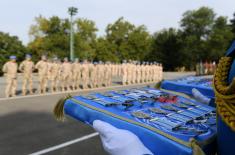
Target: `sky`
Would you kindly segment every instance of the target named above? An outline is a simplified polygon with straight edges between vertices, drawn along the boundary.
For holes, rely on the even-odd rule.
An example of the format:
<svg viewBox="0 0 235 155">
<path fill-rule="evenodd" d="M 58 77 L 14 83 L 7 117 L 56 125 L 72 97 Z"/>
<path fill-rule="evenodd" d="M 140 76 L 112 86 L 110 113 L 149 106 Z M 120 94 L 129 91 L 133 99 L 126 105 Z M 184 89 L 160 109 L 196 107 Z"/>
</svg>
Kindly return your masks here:
<svg viewBox="0 0 235 155">
<path fill-rule="evenodd" d="M 100 36 L 104 35 L 107 24 L 112 23 L 120 17 L 123 17 L 130 22 L 136 25 L 145 25 L 150 33 L 153 33 L 162 29 L 172 27 L 178 28 L 180 19 L 185 11 L 197 9 L 202 6 L 207 6 L 213 9 L 218 16 L 221 15 L 226 16 L 231 19 L 235 10 L 235 0 L 0 0 L 0 30 L 9 34 L 18 36 L 21 41 L 26 45 L 30 41 L 28 33 L 30 27 L 34 22 L 35 17 L 41 15 L 48 18 L 54 15 L 64 18 L 68 17 L 67 9 L 71 6 L 77 7 L 79 9 L 76 17 L 81 18 L 86 18 L 95 21 L 98 29 L 99 29 L 98 34 Z"/>
</svg>

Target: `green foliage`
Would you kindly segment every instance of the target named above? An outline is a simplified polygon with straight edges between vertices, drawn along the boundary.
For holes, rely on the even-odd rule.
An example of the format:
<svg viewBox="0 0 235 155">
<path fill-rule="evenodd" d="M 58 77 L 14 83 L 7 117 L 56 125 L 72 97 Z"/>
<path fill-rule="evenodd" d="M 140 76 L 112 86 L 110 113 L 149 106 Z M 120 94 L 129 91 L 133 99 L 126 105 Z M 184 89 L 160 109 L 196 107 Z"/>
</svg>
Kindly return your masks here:
<svg viewBox="0 0 235 155">
<path fill-rule="evenodd" d="M 214 11 L 210 8 L 204 7 L 198 8 L 200 9 L 185 12 L 181 21 L 181 25 L 182 31 L 181 39 L 183 43 L 182 52 L 185 53 L 185 67 L 190 70 L 194 69 L 197 62 L 202 61 L 216 61 L 223 55 L 229 44 L 232 39 L 232 34 L 230 29 L 227 23 L 227 18 L 221 16 L 216 18 Z"/>
<path fill-rule="evenodd" d="M 98 29 L 96 27 L 95 22 L 87 19 L 77 19 L 75 22 L 76 29 L 75 32 L 75 56 L 80 58 L 81 59 L 87 59 L 92 61 L 94 58 L 96 54 L 95 51 L 96 51 L 94 47 L 96 42 L 96 33 Z"/>
<path fill-rule="evenodd" d="M 215 14 L 212 9 L 206 7 L 202 7 L 197 10 L 186 11 L 183 15 L 183 17 L 181 20 L 182 35 L 181 38 L 184 43 L 182 50 L 186 55 L 185 60 L 186 58 L 186 60 L 185 64 L 188 69 L 192 70 L 197 62 L 207 59 L 207 54 L 209 53 L 206 48 L 206 43 L 209 35 L 210 35 L 214 22 Z"/>
<path fill-rule="evenodd" d="M 24 45 L 23 45 L 21 41 L 19 41 L 18 37 L 14 36 L 11 36 L 7 33 L 0 32 L 0 75 L 2 75 L 2 67 L 5 62 L 8 61 L 10 55 L 14 55 L 17 56 L 17 61 L 22 61 L 24 59 L 25 53 L 27 53 L 28 52 Z"/>
<path fill-rule="evenodd" d="M 212 9 L 205 7 L 201 7 L 200 9 L 187 11 L 183 14 L 181 21 L 181 26 L 180 30 L 169 29 L 158 32 L 154 34 L 154 41 L 153 50 L 151 54 L 148 58 L 149 59 L 162 62 L 165 70 L 174 70 L 178 67 L 185 67 L 189 70 L 193 70 L 197 62 L 202 61 L 217 61 L 224 53 L 230 44 L 231 40 L 233 39 L 234 35 L 231 30 L 231 26 L 228 25 L 226 17 L 220 16 L 216 18 L 214 11 Z M 231 20 L 235 26 L 235 20 Z"/>
<path fill-rule="evenodd" d="M 183 14 L 183 18 L 181 20 L 181 27 L 184 31 L 185 35 L 194 35 L 198 38 L 196 39 L 202 39 L 207 37 L 207 36 L 210 32 L 214 21 L 215 15 L 214 11 L 211 9 L 206 7 L 202 7 L 197 10 L 193 10 L 187 11 Z"/>
<path fill-rule="evenodd" d="M 103 38 L 99 38 L 96 43 L 95 47 L 96 51 L 96 55 L 95 59 L 96 61 L 100 60 L 104 62 L 109 61 L 116 62 L 120 61 L 119 60 L 117 56 L 116 48 L 115 44 L 110 44 L 110 43 L 107 39 Z"/>
<path fill-rule="evenodd" d="M 37 59 L 41 56 L 41 55 L 46 54 L 50 57 L 57 56 L 61 58 L 70 56 L 69 55 L 69 36 L 68 32 L 69 28 L 69 23 L 68 19 L 62 20 L 58 17 L 56 16 L 50 17 L 52 18 L 47 19 L 41 16 L 40 16 L 35 19 L 36 24 L 31 26 L 29 34 L 33 41 L 29 43 L 28 46 L 29 49 Z"/>
<path fill-rule="evenodd" d="M 112 24 L 109 24 L 106 29 L 106 37 L 110 44 L 113 44 L 116 48 L 115 52 L 117 57 L 118 57 L 119 61 L 124 60 L 130 59 L 135 60 L 144 60 L 144 59 L 149 53 L 152 49 L 152 39 L 151 35 L 147 32 L 146 27 L 142 25 L 137 27 L 127 21 L 125 21 L 123 17 L 122 17 Z"/>
<path fill-rule="evenodd" d="M 212 31 L 207 41 L 207 52 L 208 50 L 206 57 L 208 57 L 209 60 L 216 60 L 216 61 L 222 56 L 225 54 L 225 50 L 227 49 L 230 44 L 232 39 L 233 39 L 234 35 L 231 30 L 231 27 L 228 25 L 226 17 L 221 16 L 216 19 L 212 28 Z"/>
<path fill-rule="evenodd" d="M 161 31 L 154 34 L 154 46 L 153 50 L 149 56 L 148 60 L 155 61 L 157 61 L 163 63 L 164 68 L 165 68 L 168 70 L 174 70 L 176 66 L 180 67 L 184 65 L 183 63 L 184 61 L 183 59 L 185 58 L 184 54 L 182 51 L 182 47 L 183 45 L 180 39 L 180 35 L 178 31 L 176 29 L 170 28 L 171 29 L 166 29 Z"/>
<path fill-rule="evenodd" d="M 170 28 L 159 31 L 151 35 L 144 25 L 137 26 L 126 20 L 122 17 L 118 19 L 113 23 L 108 24 L 104 36 L 97 37 L 97 32 L 98 30 L 94 21 L 86 19 L 80 18 L 75 19 L 73 24 L 74 28 L 74 45 L 75 57 L 82 59 L 80 60 L 87 59 L 93 61 L 107 61 L 120 62 L 123 60 L 156 61 L 163 63 L 164 70 L 174 70 L 180 67 L 184 67 L 188 70 L 193 70 L 197 62 L 202 61 L 217 61 L 224 53 L 234 38 L 235 40 L 235 12 L 232 20 L 231 18 L 229 24 L 227 18 L 228 17 L 218 16 L 218 18 L 212 8 L 202 7 L 198 9 L 186 11 L 182 16 L 179 29 Z M 4 64 L 10 54 L 14 54 L 18 56 L 21 61 L 26 51 L 32 52 L 34 60 L 38 60 L 42 54 L 46 54 L 52 57 L 55 55 L 61 58 L 69 56 L 70 47 L 70 23 L 69 19 L 62 19 L 57 16 L 54 16 L 50 18 L 40 16 L 35 18 L 35 22 L 30 28 L 29 34 L 31 41 L 26 49 L 18 39 L 17 37 L 12 37 L 4 33 L 0 33 L 0 65 Z"/>
<path fill-rule="evenodd" d="M 230 27 L 231 25 L 232 32 L 234 36 L 233 35 L 233 39 L 235 39 L 235 14 L 234 12 L 233 17 L 230 21 L 231 23 Z"/>
</svg>

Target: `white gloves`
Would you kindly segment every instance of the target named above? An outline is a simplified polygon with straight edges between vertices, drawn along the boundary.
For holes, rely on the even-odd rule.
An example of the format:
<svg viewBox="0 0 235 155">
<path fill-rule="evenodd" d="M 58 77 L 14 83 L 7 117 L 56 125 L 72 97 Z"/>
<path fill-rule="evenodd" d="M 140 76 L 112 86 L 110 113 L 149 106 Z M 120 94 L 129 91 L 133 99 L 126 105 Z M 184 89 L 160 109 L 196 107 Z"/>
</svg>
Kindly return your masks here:
<svg viewBox="0 0 235 155">
<path fill-rule="evenodd" d="M 113 155 L 153 155 L 153 154 L 150 150 L 146 148 L 136 135 L 131 132 L 127 130 L 119 129 L 115 127 L 110 124 L 99 120 L 95 120 L 93 123 L 93 126 L 95 130 L 99 133 L 103 144 L 104 149 L 110 154 Z"/>
<path fill-rule="evenodd" d="M 197 89 L 193 88 L 192 91 L 192 93 L 195 99 L 200 102 L 208 105 L 210 101 L 210 99 L 205 96 L 198 91 Z"/>
</svg>

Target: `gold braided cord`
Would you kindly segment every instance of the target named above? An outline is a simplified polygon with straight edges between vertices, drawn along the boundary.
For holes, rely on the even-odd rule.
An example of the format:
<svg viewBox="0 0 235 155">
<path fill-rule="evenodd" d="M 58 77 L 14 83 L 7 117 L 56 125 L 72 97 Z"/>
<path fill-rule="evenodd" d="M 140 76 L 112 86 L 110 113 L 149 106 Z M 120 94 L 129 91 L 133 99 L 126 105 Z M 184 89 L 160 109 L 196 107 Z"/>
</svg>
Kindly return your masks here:
<svg viewBox="0 0 235 155">
<path fill-rule="evenodd" d="M 221 117 L 224 122 L 234 131 L 235 131 L 235 77 L 233 80 L 230 85 L 228 82 L 227 83 L 230 69 L 232 62 L 233 59 L 230 57 L 222 57 L 219 62 L 218 66 L 215 73 L 213 82 L 214 84 L 214 88 L 216 99 L 217 109 L 218 113 Z"/>
<path fill-rule="evenodd" d="M 55 118 L 59 121 L 64 121 L 64 105 L 66 100 L 70 98 L 72 98 L 72 97 L 69 93 L 67 96 L 63 97 L 59 100 L 55 106 L 53 111 Z"/>
<path fill-rule="evenodd" d="M 191 138 L 190 141 L 191 146 L 193 153 L 193 155 L 205 155 L 205 154 L 198 143 L 194 138 Z"/>
</svg>

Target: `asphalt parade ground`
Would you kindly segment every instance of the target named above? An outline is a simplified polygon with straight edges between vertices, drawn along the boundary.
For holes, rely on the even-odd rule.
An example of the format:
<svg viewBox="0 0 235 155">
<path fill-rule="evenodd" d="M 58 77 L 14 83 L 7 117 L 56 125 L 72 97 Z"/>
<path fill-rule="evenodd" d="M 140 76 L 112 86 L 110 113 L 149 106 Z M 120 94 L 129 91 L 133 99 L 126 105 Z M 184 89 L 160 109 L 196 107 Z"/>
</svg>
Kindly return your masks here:
<svg viewBox="0 0 235 155">
<path fill-rule="evenodd" d="M 54 117 L 52 111 L 58 99 L 65 95 L 67 93 L 58 93 L 41 95 L 23 96 L 18 95 L 17 97 L 8 99 L 4 98 L 4 89 L 5 85 L 4 80 L 1 76 L 0 81 L 0 151 L 0 155 L 25 155 L 29 154 L 38 155 L 42 154 L 51 155 L 100 155 L 106 154 L 102 147 L 98 134 L 91 127 L 73 119 L 67 118 L 65 122 L 57 122 Z M 148 85 L 152 86 L 156 83 L 151 83 L 136 85 L 130 85 L 124 87 L 117 83 L 118 79 L 113 82 L 113 86 L 106 88 L 105 87 L 87 90 L 83 90 L 75 92 L 68 92 L 73 95 L 86 94 L 92 91 L 98 92 L 136 87 L 142 87 Z M 187 73 L 169 73 L 163 73 L 164 79 L 172 79 L 188 75 L 193 75 L 193 72 Z"/>
</svg>

